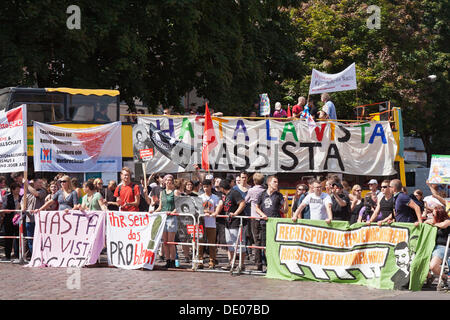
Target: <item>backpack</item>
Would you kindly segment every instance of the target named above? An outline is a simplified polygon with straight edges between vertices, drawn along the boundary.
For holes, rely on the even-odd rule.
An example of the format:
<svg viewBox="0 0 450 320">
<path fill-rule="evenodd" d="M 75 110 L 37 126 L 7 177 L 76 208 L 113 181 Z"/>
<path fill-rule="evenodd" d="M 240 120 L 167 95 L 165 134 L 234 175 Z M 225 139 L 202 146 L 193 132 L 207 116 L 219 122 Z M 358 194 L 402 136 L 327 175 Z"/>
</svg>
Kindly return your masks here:
<svg viewBox="0 0 450 320">
<path fill-rule="evenodd" d="M 142 193 L 140 193 L 140 197 L 139 210 L 141 212 L 148 212 L 149 208 L 149 206 L 146 201 Z M 135 185 L 136 184 L 132 183 L 131 186 L 133 198 L 134 198 L 134 189 Z M 118 195 L 120 196 L 121 189 L 122 185 L 119 185 Z"/>
</svg>

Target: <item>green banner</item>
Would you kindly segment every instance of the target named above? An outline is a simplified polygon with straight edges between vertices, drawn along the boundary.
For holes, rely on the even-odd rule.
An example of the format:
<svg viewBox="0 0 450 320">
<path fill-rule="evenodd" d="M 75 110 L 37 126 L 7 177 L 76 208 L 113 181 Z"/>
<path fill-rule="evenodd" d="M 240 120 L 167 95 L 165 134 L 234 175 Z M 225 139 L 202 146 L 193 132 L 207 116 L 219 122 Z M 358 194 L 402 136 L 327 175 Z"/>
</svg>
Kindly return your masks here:
<svg viewBox="0 0 450 320">
<path fill-rule="evenodd" d="M 410 223 L 396 223 L 380 226 L 373 224 L 369 226 L 364 223 L 356 223 L 350 226 L 347 222 L 335 221 L 328 225 L 325 221 L 313 220 L 299 220 L 294 224 L 291 219 L 269 219 L 267 226 L 266 254 L 267 260 L 267 272 L 266 277 L 271 278 L 289 280 L 306 280 L 334 282 L 356 284 L 382 289 L 399 289 L 420 290 L 427 276 L 431 254 L 435 245 L 436 229 L 427 224 L 421 224 L 417 227 Z"/>
</svg>

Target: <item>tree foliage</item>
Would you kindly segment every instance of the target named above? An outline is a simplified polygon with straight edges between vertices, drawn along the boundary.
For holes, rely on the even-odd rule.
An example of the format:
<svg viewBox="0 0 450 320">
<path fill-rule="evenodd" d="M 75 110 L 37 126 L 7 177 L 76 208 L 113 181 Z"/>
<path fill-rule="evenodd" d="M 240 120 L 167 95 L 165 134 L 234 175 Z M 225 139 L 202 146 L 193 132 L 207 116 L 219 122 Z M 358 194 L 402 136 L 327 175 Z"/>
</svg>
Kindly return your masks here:
<svg viewBox="0 0 450 320">
<path fill-rule="evenodd" d="M 124 1 L 120 0 L 76 1 L 81 10 L 81 29 L 69 30 L 65 24 L 70 15 L 65 12 L 71 1 L 43 1 L 5 0 L 0 16 L 0 24 L 5 27 L 0 30 L 0 40 L 2 44 L 0 51 L 0 86 L 35 85 L 40 87 L 61 86 L 91 88 L 118 88 L 123 99 L 132 106 L 135 98 L 139 98 L 154 110 L 158 104 L 178 106 L 182 95 L 194 88 L 216 108 L 228 114 L 243 112 L 264 90 L 271 90 L 275 95 L 283 89 L 279 84 L 285 76 L 296 76 L 295 71 L 299 69 L 299 61 L 295 55 L 295 37 L 291 36 L 293 29 L 288 12 L 278 9 L 284 5 L 291 5 L 298 1 L 220 0 L 160 0 Z"/>
<path fill-rule="evenodd" d="M 449 89 L 449 55 L 448 46 L 449 34 L 448 19 L 450 7 L 448 0 L 438 2 L 425 0 L 417 1 L 394 1 L 382 0 L 375 3 L 381 10 L 381 24 L 379 29 L 368 29 L 367 20 L 371 15 L 366 11 L 370 3 L 352 0 L 336 1 L 332 0 L 306 1 L 302 6 L 291 11 L 292 22 L 297 28 L 298 53 L 311 71 L 313 67 L 327 73 L 339 72 L 352 63 L 356 62 L 358 90 L 331 94 L 337 108 L 338 117 L 345 119 L 354 118 L 354 106 L 389 100 L 393 105 L 402 108 L 405 133 L 421 136 L 429 157 L 433 154 L 448 153 L 450 145 L 449 126 L 449 118 L 440 116 L 448 113 Z M 310 79 L 310 73 L 302 79 L 285 79 L 283 84 L 289 95 L 307 95 Z M 427 75 L 438 75 L 435 83 L 426 82 Z"/>
<path fill-rule="evenodd" d="M 6 0 L 1 3 L 0 19 L 0 87 L 23 85 L 45 87 L 61 86 L 87 88 L 118 88 L 122 98 L 132 107 L 136 98 L 140 98 L 153 112 L 158 104 L 179 106 L 181 96 L 195 87 L 200 95 L 208 99 L 212 107 L 230 115 L 247 115 L 258 94 L 267 92 L 273 102 L 294 103 L 299 95 L 307 96 L 312 67 L 327 73 L 336 73 L 355 61 L 357 68 L 358 90 L 332 94 L 339 118 L 354 118 L 354 106 L 388 100 L 394 105 L 402 108 L 406 133 L 419 135 L 423 140 L 429 157 L 434 153 L 448 153 L 450 140 L 448 127 L 449 75 L 449 1 L 413 0 L 396 1 L 382 0 L 374 2 L 381 10 L 381 29 L 367 28 L 368 6 L 373 3 L 358 0 L 233 0 L 144 0 L 140 1 L 120 0 L 76 1 L 81 10 L 81 30 L 69 30 L 65 24 L 70 15 L 65 11 L 72 2 L 63 0 L 53 1 Z M 436 82 L 432 83 L 422 80 L 432 73 L 438 76 Z"/>
</svg>

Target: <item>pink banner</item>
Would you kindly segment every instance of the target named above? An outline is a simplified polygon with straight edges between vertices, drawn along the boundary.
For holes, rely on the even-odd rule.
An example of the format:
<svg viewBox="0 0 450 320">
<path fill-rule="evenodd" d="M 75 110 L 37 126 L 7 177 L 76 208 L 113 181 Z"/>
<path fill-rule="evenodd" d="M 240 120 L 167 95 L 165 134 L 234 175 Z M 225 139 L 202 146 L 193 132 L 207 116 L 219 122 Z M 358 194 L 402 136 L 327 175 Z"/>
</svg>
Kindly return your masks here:
<svg viewBox="0 0 450 320">
<path fill-rule="evenodd" d="M 35 267 L 81 267 L 96 263 L 105 244 L 105 212 L 97 211 L 86 212 L 73 210 L 74 211 L 43 211 L 37 214 L 33 244 L 33 251 L 31 260 L 28 266 Z"/>
</svg>

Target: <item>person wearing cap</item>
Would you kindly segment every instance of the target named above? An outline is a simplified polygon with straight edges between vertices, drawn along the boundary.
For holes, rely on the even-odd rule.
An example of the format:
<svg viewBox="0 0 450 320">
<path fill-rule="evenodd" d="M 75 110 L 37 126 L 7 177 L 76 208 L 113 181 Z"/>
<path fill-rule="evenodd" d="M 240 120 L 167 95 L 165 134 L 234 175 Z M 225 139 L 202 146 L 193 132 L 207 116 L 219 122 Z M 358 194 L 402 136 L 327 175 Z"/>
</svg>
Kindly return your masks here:
<svg viewBox="0 0 450 320">
<path fill-rule="evenodd" d="M 348 196 L 344 193 L 344 189 L 343 185 L 339 182 L 334 182 L 332 185 L 331 195 L 332 203 L 332 211 L 334 220 L 346 221 L 350 221 L 350 214 L 349 210 L 350 206 L 350 200 Z"/>
<path fill-rule="evenodd" d="M 285 118 L 287 117 L 287 113 L 283 108 L 282 110 L 281 104 L 280 102 L 276 102 L 275 105 L 275 110 L 273 114 L 273 117 L 278 118 Z"/>
<path fill-rule="evenodd" d="M 377 196 L 378 202 L 384 196 L 383 193 L 378 190 L 378 183 L 376 179 L 371 179 L 368 183 L 370 192 L 366 195 L 370 197 L 370 195 L 369 193 L 375 193 Z"/>
</svg>

